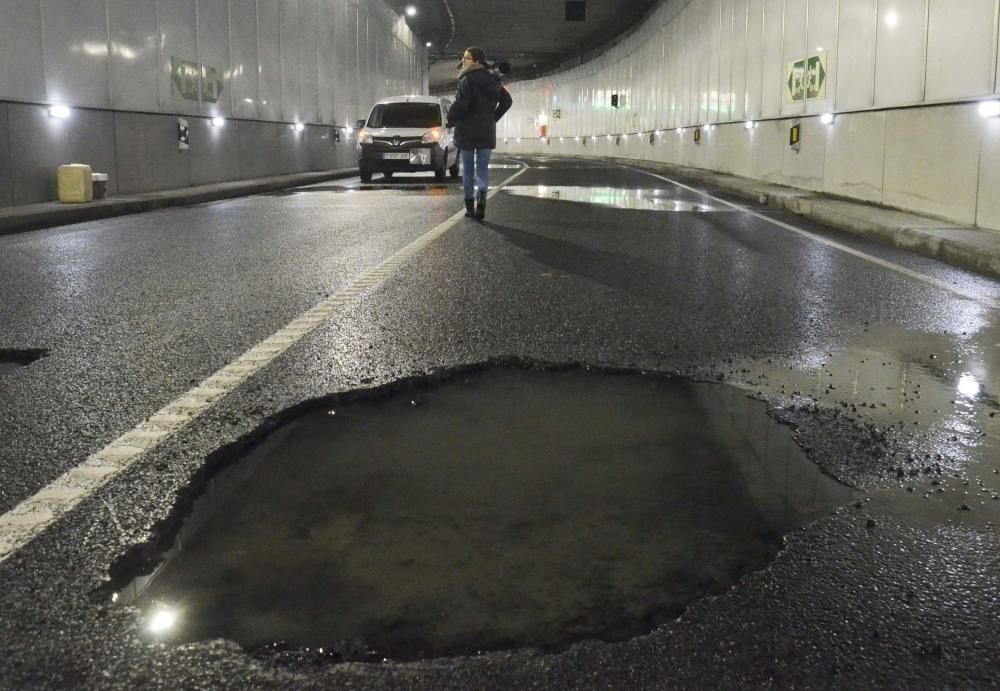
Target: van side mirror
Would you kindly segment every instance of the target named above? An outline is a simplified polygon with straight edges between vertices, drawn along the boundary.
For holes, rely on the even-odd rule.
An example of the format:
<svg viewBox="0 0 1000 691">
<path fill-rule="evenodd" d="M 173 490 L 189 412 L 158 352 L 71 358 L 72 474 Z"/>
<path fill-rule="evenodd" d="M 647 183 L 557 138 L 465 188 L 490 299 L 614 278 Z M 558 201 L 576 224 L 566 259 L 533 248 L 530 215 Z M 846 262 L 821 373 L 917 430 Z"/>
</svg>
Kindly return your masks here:
<svg viewBox="0 0 1000 691">
<path fill-rule="evenodd" d="M 355 122 L 355 127 L 358 128 L 362 128 L 366 125 L 366 120 L 364 119 L 360 119 Z"/>
</svg>

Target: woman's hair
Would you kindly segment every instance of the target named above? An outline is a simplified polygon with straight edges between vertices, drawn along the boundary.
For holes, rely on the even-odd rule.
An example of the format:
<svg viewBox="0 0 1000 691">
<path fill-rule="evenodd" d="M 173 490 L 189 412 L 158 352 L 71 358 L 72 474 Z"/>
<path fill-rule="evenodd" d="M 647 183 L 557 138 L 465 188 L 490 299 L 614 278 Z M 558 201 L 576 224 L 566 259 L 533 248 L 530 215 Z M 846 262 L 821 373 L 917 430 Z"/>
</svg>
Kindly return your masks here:
<svg viewBox="0 0 1000 691">
<path fill-rule="evenodd" d="M 466 48 L 465 52 L 469 54 L 472 58 L 475 63 L 484 64 L 486 61 L 486 56 L 485 52 L 482 48 L 475 46 Z"/>
</svg>

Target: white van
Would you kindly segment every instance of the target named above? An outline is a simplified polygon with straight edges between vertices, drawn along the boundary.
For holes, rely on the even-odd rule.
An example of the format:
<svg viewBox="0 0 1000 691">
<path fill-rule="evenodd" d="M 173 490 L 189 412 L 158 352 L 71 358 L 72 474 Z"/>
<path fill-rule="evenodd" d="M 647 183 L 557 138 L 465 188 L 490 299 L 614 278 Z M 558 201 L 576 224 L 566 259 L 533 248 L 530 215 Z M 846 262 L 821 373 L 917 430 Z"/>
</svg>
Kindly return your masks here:
<svg viewBox="0 0 1000 691">
<path fill-rule="evenodd" d="M 357 153 L 360 178 L 364 182 L 370 182 L 374 173 L 380 172 L 388 179 L 396 172 L 434 171 L 436 181 L 444 181 L 446 169 L 454 178 L 459 175 L 459 154 L 452 141 L 452 130 L 445 128 L 447 111 L 451 103 L 450 99 L 425 96 L 400 96 L 383 99 L 377 102 L 366 120 L 359 120 L 356 124 L 360 128 Z"/>
</svg>

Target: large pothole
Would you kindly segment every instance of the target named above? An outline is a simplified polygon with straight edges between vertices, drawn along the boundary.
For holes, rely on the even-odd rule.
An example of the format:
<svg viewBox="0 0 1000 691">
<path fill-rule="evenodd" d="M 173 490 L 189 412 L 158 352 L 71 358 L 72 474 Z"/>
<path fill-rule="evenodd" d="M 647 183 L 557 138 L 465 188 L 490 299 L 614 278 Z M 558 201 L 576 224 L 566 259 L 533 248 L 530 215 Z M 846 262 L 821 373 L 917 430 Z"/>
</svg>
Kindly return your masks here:
<svg viewBox="0 0 1000 691">
<path fill-rule="evenodd" d="M 819 472 L 794 443 L 790 429 L 768 417 L 765 404 L 732 387 L 650 375 L 577 369 L 545 371 L 512 367 L 464 373 L 380 391 L 339 397 L 279 427 L 247 456 L 216 477 L 196 503 L 156 575 L 139 578 L 117 595 L 120 602 L 137 604 L 147 629 L 176 643 L 224 636 L 252 650 L 278 642 L 338 659 L 408 659 L 526 646 L 557 650 L 582 639 L 620 640 L 648 630 L 678 615 L 692 600 L 728 589 L 745 573 L 764 567 L 779 551 L 783 535 L 851 500 L 855 492 Z"/>
<path fill-rule="evenodd" d="M 50 351 L 43 349 L 8 349 L 0 348 L 0 375 L 4 374 L 29 365 L 43 357 L 48 355 Z"/>
</svg>

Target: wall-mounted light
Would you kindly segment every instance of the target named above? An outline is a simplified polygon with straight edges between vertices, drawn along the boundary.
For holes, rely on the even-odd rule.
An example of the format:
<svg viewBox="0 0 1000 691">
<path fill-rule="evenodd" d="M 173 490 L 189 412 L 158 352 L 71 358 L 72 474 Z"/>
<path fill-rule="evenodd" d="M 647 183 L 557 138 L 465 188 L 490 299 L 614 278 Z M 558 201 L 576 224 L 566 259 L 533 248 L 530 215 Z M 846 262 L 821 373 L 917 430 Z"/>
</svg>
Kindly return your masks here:
<svg viewBox="0 0 1000 691">
<path fill-rule="evenodd" d="M 412 5 L 408 5 L 405 9 L 406 16 L 411 17 L 415 16 L 417 13 L 416 7 Z"/>
<path fill-rule="evenodd" d="M 425 43 L 425 47 L 429 48 L 433 46 L 433 43 L 429 41 Z"/>
<path fill-rule="evenodd" d="M 220 128 L 224 126 L 226 122 L 225 118 L 219 117 L 213 117 L 210 122 L 213 127 Z"/>
<path fill-rule="evenodd" d="M 298 123 L 294 123 L 293 128 L 295 132 L 301 132 L 305 130 L 305 125 L 300 122 L 296 122 Z"/>
<path fill-rule="evenodd" d="M 754 120 L 748 120 L 744 122 L 744 128 L 747 130 L 752 130 L 756 128 L 757 124 Z"/>
<path fill-rule="evenodd" d="M 820 120 L 822 124 L 829 125 L 833 124 L 835 120 L 835 114 L 831 113 L 825 113 L 820 116 Z"/>
<path fill-rule="evenodd" d="M 71 109 L 67 106 L 63 105 L 56 105 L 49 108 L 49 117 L 60 119 L 65 119 L 69 117 L 71 113 Z"/>
<path fill-rule="evenodd" d="M 987 118 L 1000 117 L 1000 101 L 992 100 L 994 101 L 981 101 L 978 108 L 980 116 Z"/>
</svg>

